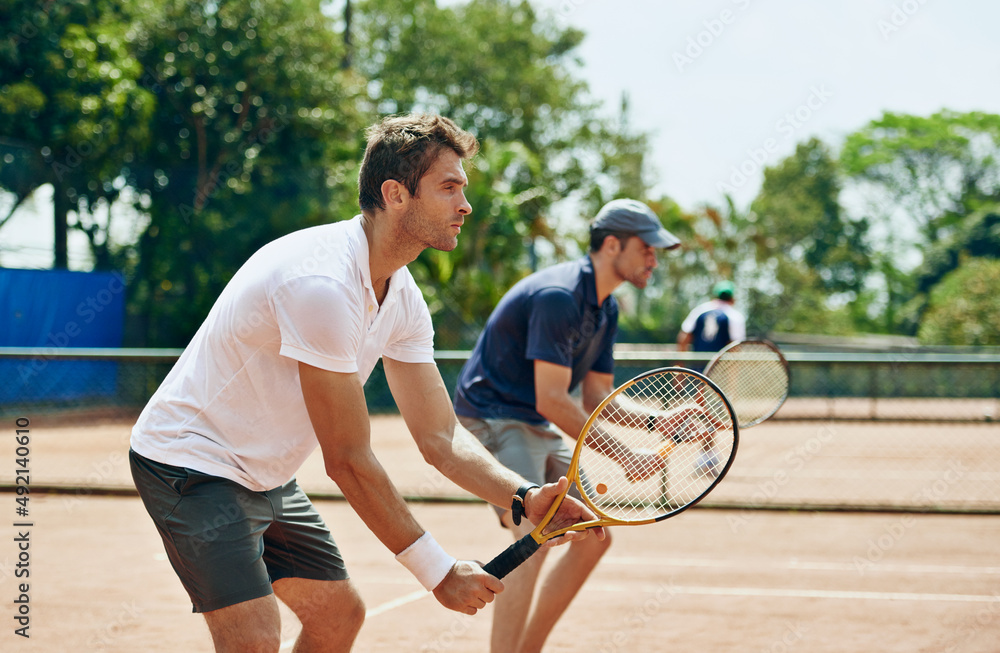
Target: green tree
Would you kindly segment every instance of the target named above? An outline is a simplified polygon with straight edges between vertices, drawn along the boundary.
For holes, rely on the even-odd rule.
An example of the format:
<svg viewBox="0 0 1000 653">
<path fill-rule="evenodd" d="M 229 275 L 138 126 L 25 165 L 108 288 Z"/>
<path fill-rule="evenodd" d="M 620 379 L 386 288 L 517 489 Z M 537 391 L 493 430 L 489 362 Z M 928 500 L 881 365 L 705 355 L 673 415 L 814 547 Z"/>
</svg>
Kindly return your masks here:
<svg viewBox="0 0 1000 653">
<path fill-rule="evenodd" d="M 757 234 L 756 260 L 762 269 L 771 271 L 770 285 L 777 293 L 756 292 L 750 309 L 751 321 L 762 328 L 804 332 L 842 333 L 867 324 L 865 282 L 873 268 L 873 254 L 867 240 L 869 227 L 867 220 L 850 220 L 840 205 L 842 186 L 841 173 L 836 159 L 827 145 L 815 138 L 797 146 L 795 153 L 776 165 L 765 169 L 762 188 L 751 206 L 754 216 L 752 233 Z M 848 320 L 842 314 L 845 310 L 851 313 Z"/>
<path fill-rule="evenodd" d="M 558 28 L 554 23 L 540 19 L 528 1 L 480 0 L 439 8 L 433 0 L 368 0 L 357 3 L 357 66 L 372 83 L 368 91 L 382 113 L 428 110 L 448 116 L 483 139 L 519 142 L 533 152 L 566 147 L 566 139 L 577 135 L 583 101 L 584 83 L 570 74 L 574 63 L 572 52 L 584 38 L 579 30 Z"/>
<path fill-rule="evenodd" d="M 681 224 L 684 220 L 680 207 L 668 197 L 648 200 L 652 177 L 647 167 L 649 148 L 649 135 L 634 129 L 631 122 L 629 95 L 623 92 L 617 120 L 595 122 L 592 126 L 595 132 L 594 149 L 600 163 L 589 177 L 590 181 L 582 194 L 580 224 L 579 250 L 589 250 L 589 232 L 585 227 L 605 203 L 613 199 L 628 198 L 643 201 L 660 217 L 661 222 Z M 675 277 L 659 268 L 647 288 L 640 290 L 628 284 L 621 285 L 615 293 L 620 305 L 619 340 L 625 342 L 660 342 L 669 338 L 675 322 L 679 324 L 682 317 L 674 319 L 672 311 L 676 306 Z M 667 265 L 673 254 L 659 256 L 661 265 Z"/>
<path fill-rule="evenodd" d="M 963 218 L 986 204 L 1000 200 L 1000 115 L 977 112 L 961 113 L 945 110 L 927 117 L 887 112 L 847 138 L 840 156 L 843 169 L 856 180 L 870 184 L 883 194 L 885 206 L 892 206 L 888 218 L 909 220 L 917 235 L 917 244 L 923 246 L 946 236 Z"/>
<path fill-rule="evenodd" d="M 536 240 L 558 241 L 532 205 L 544 188 L 525 185 L 540 175 L 538 158 L 519 143 L 499 143 L 487 139 L 475 161 L 466 165 L 469 182 L 465 195 L 475 210 L 466 219 L 457 249 L 449 253 L 427 249 L 410 268 L 424 293 L 436 323 L 437 346 L 446 349 L 471 347 L 487 317 L 506 290 L 532 270 L 532 249 Z"/>
<path fill-rule="evenodd" d="M 432 0 L 367 0 L 353 5 L 354 66 L 368 79 L 368 97 L 381 113 L 420 111 L 440 112 L 477 135 L 483 145 L 480 160 L 468 166 L 473 211 L 456 252 L 444 255 L 427 250 L 410 268 L 424 283 L 433 310 L 450 312 L 439 323 L 463 322 L 472 326 L 457 331 L 474 334 L 508 286 L 538 266 L 543 258 L 574 249 L 580 229 L 554 229 L 553 203 L 573 195 L 587 196 L 605 159 L 606 137 L 615 131 L 609 122 L 597 116 L 596 107 L 586 99 L 586 85 L 574 75 L 577 64 L 573 53 L 583 36 L 578 30 L 561 28 L 537 15 L 528 1 L 480 0 L 440 7 Z M 439 339 L 450 339 L 447 329 L 439 328 Z"/>
<path fill-rule="evenodd" d="M 934 344 L 976 346 L 1000 346 L 1000 294 L 996 293 L 1000 285 L 1000 259 L 967 258 L 931 290 L 928 309 L 921 322 L 918 334 L 920 341 L 925 344 Z"/>
<path fill-rule="evenodd" d="M 621 198 L 646 198 L 650 190 L 650 176 L 647 166 L 649 150 L 649 134 L 635 130 L 631 124 L 630 105 L 628 94 L 622 93 L 619 116 L 616 123 L 609 121 L 603 125 L 597 125 L 598 135 L 595 141 L 597 150 L 601 157 L 600 168 L 592 185 L 589 206 L 595 213 L 607 200 Z M 609 198 L 603 191 L 607 188 L 614 189 Z"/>
<path fill-rule="evenodd" d="M 950 236 L 932 244 L 926 248 L 922 263 L 913 273 L 912 280 L 915 286 L 915 295 L 902 309 L 902 322 L 908 333 L 916 332 L 928 307 L 930 293 L 946 276 L 959 268 L 963 261 L 970 259 L 1000 259 L 1000 204 L 986 207 L 970 215 L 959 224 Z"/>
<path fill-rule="evenodd" d="M 150 223 L 136 247 L 138 263 L 132 273 L 130 313 L 136 320 L 134 338 L 141 343 L 176 346 L 187 342 L 232 274 L 260 245 L 296 229 L 351 216 L 358 210 L 354 182 L 362 127 L 367 120 L 357 102 L 362 83 L 353 73 L 341 69 L 344 52 L 341 38 L 319 0 L 265 0 L 208 4 L 189 0 L 139 1 L 144 19 L 137 28 L 136 51 L 146 73 L 142 81 L 158 100 L 151 122 L 151 142 L 130 168 L 129 182 L 144 193 Z"/>
<path fill-rule="evenodd" d="M 148 138 L 147 121 L 155 103 L 151 93 L 138 84 L 143 72 L 130 47 L 132 13 L 127 3 L 110 0 L 64 0 L 47 2 L 8 1 L 0 4 L 0 23 L 12 27 L 0 44 L 0 135 L 3 151 L 0 160 L 0 185 L 13 195 L 6 216 L 0 216 L 0 228 L 12 216 L 17 207 L 39 187 L 48 183 L 53 186 L 55 235 L 54 268 L 67 267 L 67 229 L 77 228 L 89 237 L 98 269 L 113 266 L 109 235 L 110 217 L 101 222 L 94 213 L 111 205 L 125 186 L 120 176 L 134 149 Z"/>
<path fill-rule="evenodd" d="M 674 342 L 683 320 L 693 307 L 707 300 L 713 283 L 723 279 L 733 280 L 744 294 L 753 286 L 754 235 L 753 216 L 738 208 L 731 198 L 727 197 L 722 207 L 707 205 L 690 212 L 683 210 L 669 198 L 650 201 L 649 205 L 660 217 L 665 227 L 682 241 L 680 249 L 660 254 L 652 282 L 640 295 L 647 300 L 634 319 L 645 334 L 641 339 L 653 342 Z M 628 318 L 623 321 L 627 329 L 634 323 Z"/>
<path fill-rule="evenodd" d="M 887 330 L 915 334 L 927 301 L 930 287 L 956 268 L 967 242 L 974 242 L 976 229 L 985 211 L 1000 202 L 1000 115 L 977 112 L 961 113 L 945 110 L 927 117 L 888 113 L 847 137 L 839 160 L 856 188 L 864 190 L 871 200 L 870 219 L 884 235 L 876 263 L 887 293 L 884 301 Z"/>
</svg>

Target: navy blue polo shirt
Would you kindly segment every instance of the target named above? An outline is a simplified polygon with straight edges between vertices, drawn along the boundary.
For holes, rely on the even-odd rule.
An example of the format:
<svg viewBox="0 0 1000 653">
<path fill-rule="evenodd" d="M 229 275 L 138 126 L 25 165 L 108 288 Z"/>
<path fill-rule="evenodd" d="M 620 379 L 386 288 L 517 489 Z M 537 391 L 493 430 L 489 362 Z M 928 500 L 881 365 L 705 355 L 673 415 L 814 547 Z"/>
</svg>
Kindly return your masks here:
<svg viewBox="0 0 1000 653">
<path fill-rule="evenodd" d="M 617 334 L 618 304 L 612 295 L 598 306 L 594 273 L 591 259 L 587 256 L 578 260 L 556 265 L 532 274 L 516 284 L 506 293 L 492 313 L 458 379 L 455 397 L 455 408 L 458 415 L 483 419 L 514 419 L 535 424 L 548 423 L 535 409 L 534 360 L 541 360 L 572 369 L 570 391 L 576 388 L 589 371 L 613 373 L 613 346 Z"/>
</svg>

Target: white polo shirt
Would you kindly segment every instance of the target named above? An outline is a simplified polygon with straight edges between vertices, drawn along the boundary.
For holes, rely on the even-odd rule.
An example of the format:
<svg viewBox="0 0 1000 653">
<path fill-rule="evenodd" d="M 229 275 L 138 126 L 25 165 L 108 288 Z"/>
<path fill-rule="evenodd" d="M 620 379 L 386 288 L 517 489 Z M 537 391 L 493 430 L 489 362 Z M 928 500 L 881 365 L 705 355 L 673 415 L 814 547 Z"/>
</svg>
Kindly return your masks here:
<svg viewBox="0 0 1000 653">
<path fill-rule="evenodd" d="M 306 409 L 299 382 L 298 361 L 334 372 L 357 373 L 364 384 L 382 354 L 400 362 L 433 362 L 433 329 L 427 305 L 408 270 L 404 267 L 394 273 L 381 306 L 377 303 L 370 277 L 368 244 L 358 216 L 352 220 L 305 229 L 275 240 L 259 250 L 238 271 L 220 295 L 203 324 L 141 414 L 131 436 L 131 447 L 139 454 L 156 461 L 227 478 L 256 491 L 266 491 L 288 482 L 318 443 Z"/>
</svg>

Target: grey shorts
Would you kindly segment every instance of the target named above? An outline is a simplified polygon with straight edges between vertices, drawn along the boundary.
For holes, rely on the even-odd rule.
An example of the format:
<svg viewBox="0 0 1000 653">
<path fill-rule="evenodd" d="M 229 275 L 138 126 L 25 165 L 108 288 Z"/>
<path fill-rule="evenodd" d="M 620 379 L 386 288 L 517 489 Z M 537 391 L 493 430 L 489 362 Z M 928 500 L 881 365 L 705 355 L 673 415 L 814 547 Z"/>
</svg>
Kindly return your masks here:
<svg viewBox="0 0 1000 653">
<path fill-rule="evenodd" d="M 294 479 L 283 486 L 264 492 L 252 491 L 233 481 L 150 460 L 130 450 L 129 455 L 132 474 L 139 493 L 161 536 L 169 560 L 191 599 L 194 612 L 207 612 L 271 594 L 273 581 L 290 577 L 332 581 L 348 579 L 344 562 L 325 523 Z"/>
<path fill-rule="evenodd" d="M 483 445 L 506 467 L 519 474 L 529 481 L 540 485 L 556 481 L 567 472 L 572 459 L 572 452 L 563 436 L 552 429 L 512 419 L 489 419 L 485 420 L 463 416 L 459 416 L 460 423 L 478 438 Z M 577 487 L 573 484 L 568 494 L 580 499 Z M 501 517 L 508 509 L 493 506 Z"/>
</svg>

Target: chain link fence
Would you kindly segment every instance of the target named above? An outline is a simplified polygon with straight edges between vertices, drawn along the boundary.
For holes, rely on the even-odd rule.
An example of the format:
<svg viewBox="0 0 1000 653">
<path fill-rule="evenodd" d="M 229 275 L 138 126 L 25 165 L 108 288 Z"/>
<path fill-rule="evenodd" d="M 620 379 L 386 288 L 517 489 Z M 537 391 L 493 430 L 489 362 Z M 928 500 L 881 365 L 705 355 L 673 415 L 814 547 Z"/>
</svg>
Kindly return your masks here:
<svg viewBox="0 0 1000 653">
<path fill-rule="evenodd" d="M 705 505 L 745 509 L 778 508 L 1000 512 L 1000 354 L 942 353 L 858 353 L 786 352 L 791 367 L 791 396 L 779 412 L 765 424 L 743 431 L 737 461 L 725 482 L 705 501 Z M 0 348 L 0 419 L 44 417 L 83 424 L 100 419 L 134 419 L 176 361 L 180 350 L 32 349 Z M 655 367 L 704 364 L 710 356 L 661 350 L 643 350 L 633 346 L 617 352 L 616 379 L 619 383 Z M 395 406 L 379 364 L 365 388 L 371 413 L 393 413 Z M 439 351 L 437 364 L 451 391 L 468 351 Z"/>
</svg>

